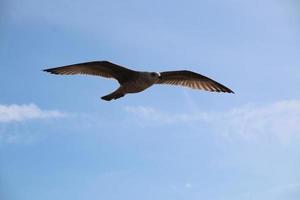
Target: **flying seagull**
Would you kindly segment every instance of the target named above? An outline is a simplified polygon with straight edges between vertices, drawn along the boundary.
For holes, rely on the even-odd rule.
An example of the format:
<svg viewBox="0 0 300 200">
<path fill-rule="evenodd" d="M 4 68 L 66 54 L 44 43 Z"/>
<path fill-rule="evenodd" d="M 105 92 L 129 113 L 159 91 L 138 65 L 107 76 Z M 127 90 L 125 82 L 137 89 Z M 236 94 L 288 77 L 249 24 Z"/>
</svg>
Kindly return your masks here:
<svg viewBox="0 0 300 200">
<path fill-rule="evenodd" d="M 107 61 L 91 61 L 93 62 L 88 62 L 70 65 L 59 67 L 47 69 L 43 70 L 52 74 L 67 75 L 81 74 L 90 75 L 103 76 L 101 77 L 116 79 L 120 85 L 118 89 L 111 93 L 105 96 L 101 97 L 104 100 L 109 101 L 113 99 L 117 99 L 122 97 L 129 93 L 137 93 L 142 91 L 148 88 L 154 84 L 166 84 L 183 86 L 195 89 L 199 89 L 213 92 L 217 92 L 234 93 L 232 90 L 221 84 L 209 78 L 197 73 L 187 70 L 175 71 L 153 72 L 135 71 Z"/>
</svg>

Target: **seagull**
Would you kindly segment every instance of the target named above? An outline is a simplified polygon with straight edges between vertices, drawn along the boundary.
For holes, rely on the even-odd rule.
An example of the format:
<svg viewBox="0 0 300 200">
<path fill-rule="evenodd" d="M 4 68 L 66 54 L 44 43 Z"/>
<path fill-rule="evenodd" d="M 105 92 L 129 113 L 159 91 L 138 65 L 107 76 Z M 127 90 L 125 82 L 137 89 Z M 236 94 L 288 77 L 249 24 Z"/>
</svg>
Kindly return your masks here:
<svg viewBox="0 0 300 200">
<path fill-rule="evenodd" d="M 187 70 L 173 71 L 155 72 L 137 71 L 130 69 L 124 67 L 107 61 L 91 61 L 93 62 L 88 62 L 69 65 L 60 67 L 45 69 L 42 71 L 48 72 L 52 74 L 63 75 L 73 75 L 77 74 L 94 75 L 117 80 L 120 85 L 118 89 L 109 94 L 100 98 L 107 101 L 118 99 L 124 96 L 129 93 L 136 93 L 141 92 L 155 84 L 165 84 L 181 86 L 208 91 L 215 92 L 234 93 L 232 90 L 221 84 L 207 77 L 197 73 Z"/>
</svg>

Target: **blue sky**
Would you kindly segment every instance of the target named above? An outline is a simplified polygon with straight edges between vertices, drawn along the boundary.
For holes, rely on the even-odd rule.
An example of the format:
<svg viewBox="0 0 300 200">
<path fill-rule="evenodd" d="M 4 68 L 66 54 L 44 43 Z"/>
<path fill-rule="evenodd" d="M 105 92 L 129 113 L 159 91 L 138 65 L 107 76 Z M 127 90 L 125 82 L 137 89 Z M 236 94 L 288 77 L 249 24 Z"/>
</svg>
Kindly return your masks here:
<svg viewBox="0 0 300 200">
<path fill-rule="evenodd" d="M 255 0 L 167 1 L 145 0 L 111 1 L 75 1 L 1 0 L 0 5 L 0 89 L 0 197 L 7 200 L 70 199 L 105 199 L 109 200 L 126 199 L 190 200 L 209 199 L 221 200 L 256 199 L 292 200 L 300 198 L 300 92 L 300 63 L 299 14 L 300 4 L 294 0 Z M 44 68 L 83 62 L 91 60 L 108 60 L 138 70 L 161 71 L 177 69 L 189 69 L 213 78 L 234 90 L 236 94 L 217 94 L 177 87 L 155 86 L 142 93 L 127 96 L 117 101 L 105 102 L 99 98 L 117 88 L 117 83 L 97 77 L 74 76 L 68 77 L 50 75 L 42 72 Z"/>
</svg>

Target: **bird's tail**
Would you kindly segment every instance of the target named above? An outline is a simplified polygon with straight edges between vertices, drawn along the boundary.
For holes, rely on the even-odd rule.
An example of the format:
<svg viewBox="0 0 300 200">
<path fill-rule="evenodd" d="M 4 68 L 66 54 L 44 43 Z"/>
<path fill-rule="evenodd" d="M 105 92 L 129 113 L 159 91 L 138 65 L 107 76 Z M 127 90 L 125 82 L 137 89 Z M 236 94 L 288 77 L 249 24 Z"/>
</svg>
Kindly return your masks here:
<svg viewBox="0 0 300 200">
<path fill-rule="evenodd" d="M 109 101 L 113 99 L 117 99 L 123 97 L 125 94 L 118 89 L 118 90 L 115 91 L 105 96 L 102 96 L 101 99 L 108 101 Z"/>
</svg>

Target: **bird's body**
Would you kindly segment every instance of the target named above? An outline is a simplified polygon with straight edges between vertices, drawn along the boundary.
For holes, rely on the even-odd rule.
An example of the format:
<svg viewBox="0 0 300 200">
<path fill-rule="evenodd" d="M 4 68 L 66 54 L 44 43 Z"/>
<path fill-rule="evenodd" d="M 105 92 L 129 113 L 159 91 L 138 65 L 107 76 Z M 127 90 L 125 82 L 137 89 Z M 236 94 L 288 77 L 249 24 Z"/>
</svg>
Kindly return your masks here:
<svg viewBox="0 0 300 200">
<path fill-rule="evenodd" d="M 150 87 L 157 81 L 158 76 L 151 76 L 151 73 L 147 72 L 138 72 L 140 73 L 139 76 L 133 77 L 132 80 L 126 82 L 121 85 L 120 86 L 117 90 L 110 94 L 103 97 L 102 98 L 103 100 L 107 100 L 116 99 L 124 96 L 125 94 L 130 93 L 136 93 L 141 92 Z"/>
<path fill-rule="evenodd" d="M 140 92 L 148 88 L 154 84 L 158 79 L 158 75 L 150 75 L 153 73 L 147 72 L 140 72 L 140 75 L 134 79 L 125 83 L 121 86 L 127 94 L 128 93 L 135 93 Z"/>
<path fill-rule="evenodd" d="M 54 74 L 63 74 L 67 75 L 80 74 L 96 75 L 108 78 L 114 78 L 119 82 L 120 86 L 117 90 L 105 96 L 101 97 L 104 100 L 108 101 L 122 97 L 128 93 L 136 93 L 141 92 L 150 87 L 154 84 L 166 84 L 179 85 L 196 89 L 201 89 L 209 91 L 222 92 L 233 93 L 233 91 L 221 84 L 213 80 L 201 75 L 194 72 L 189 71 L 185 70 L 179 71 L 171 71 L 158 73 L 156 72 L 145 72 L 132 70 L 112 63 L 107 61 L 96 61 L 90 62 L 77 64 L 54 68 L 43 70 Z"/>
</svg>

